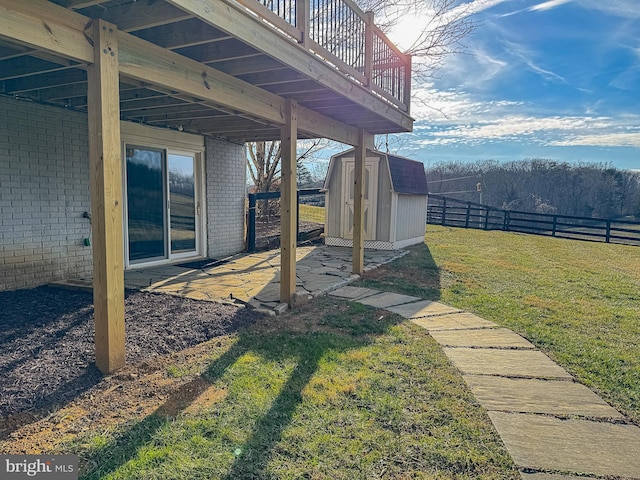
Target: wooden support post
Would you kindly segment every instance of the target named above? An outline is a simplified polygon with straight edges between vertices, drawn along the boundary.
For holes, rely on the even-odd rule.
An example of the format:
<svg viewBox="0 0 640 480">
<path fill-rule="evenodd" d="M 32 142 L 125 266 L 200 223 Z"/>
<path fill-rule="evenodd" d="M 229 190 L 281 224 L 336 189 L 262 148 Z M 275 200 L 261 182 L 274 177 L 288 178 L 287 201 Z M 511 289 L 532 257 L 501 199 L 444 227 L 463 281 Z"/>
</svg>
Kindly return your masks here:
<svg viewBox="0 0 640 480">
<path fill-rule="evenodd" d="M 352 273 L 360 275 L 364 272 L 364 238 L 365 234 L 364 229 L 364 189 L 365 167 L 366 153 L 365 132 L 361 129 L 358 136 L 358 144 L 355 151 L 354 191 L 353 242 L 353 264 Z"/>
<path fill-rule="evenodd" d="M 110 373 L 123 366 L 125 361 L 123 239 L 122 177 L 120 137 L 119 94 L 118 38 L 117 27 L 101 20 L 95 20 L 92 27 L 94 46 L 94 62 L 88 68 L 88 122 L 93 246 L 94 304 L 95 326 L 95 353 L 97 366 L 104 373 Z"/>
<path fill-rule="evenodd" d="M 410 115 L 411 98 L 411 94 L 412 80 L 411 76 L 412 68 L 412 57 L 410 54 L 406 54 L 406 62 L 404 72 L 404 91 L 403 102 L 406 108 L 406 113 Z"/>
<path fill-rule="evenodd" d="M 372 88 L 373 80 L 373 68 L 374 46 L 374 12 L 366 12 L 365 17 L 365 48 L 364 69 L 364 73 L 367 87 Z"/>
<path fill-rule="evenodd" d="M 296 10 L 296 28 L 300 31 L 302 35 L 299 43 L 306 47 L 308 46 L 308 41 L 310 37 L 310 31 L 309 33 L 310 23 L 310 0 L 298 0 L 295 2 Z"/>
<path fill-rule="evenodd" d="M 291 305 L 293 296 L 296 290 L 296 235 L 297 186 L 296 184 L 297 104 L 295 100 L 287 99 L 285 113 L 285 123 L 281 128 L 281 254 L 280 297 L 281 302 Z"/>
</svg>

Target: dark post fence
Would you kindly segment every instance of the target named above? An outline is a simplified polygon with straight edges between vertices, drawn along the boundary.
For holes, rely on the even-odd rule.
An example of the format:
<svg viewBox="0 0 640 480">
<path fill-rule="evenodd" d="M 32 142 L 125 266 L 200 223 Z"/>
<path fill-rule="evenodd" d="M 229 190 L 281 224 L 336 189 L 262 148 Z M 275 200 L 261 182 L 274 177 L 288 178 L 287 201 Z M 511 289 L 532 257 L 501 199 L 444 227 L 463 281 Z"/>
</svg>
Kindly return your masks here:
<svg viewBox="0 0 640 480">
<path fill-rule="evenodd" d="M 263 200 L 271 200 L 280 199 L 280 192 L 267 192 L 265 193 L 253 193 L 248 195 L 248 208 L 247 231 L 247 251 L 252 252 L 256 250 L 257 214 L 257 209 L 258 201 Z M 299 207 L 302 197 L 322 195 L 322 191 L 319 189 L 305 189 L 297 191 L 296 229 L 298 240 L 300 240 L 300 211 Z"/>
<path fill-rule="evenodd" d="M 427 223 L 445 226 L 491 230 L 499 230 L 564 238 L 640 246 L 640 222 L 612 219 L 607 219 L 527 212 L 501 209 L 473 202 L 467 202 L 440 195 L 430 194 L 428 198 Z"/>
</svg>

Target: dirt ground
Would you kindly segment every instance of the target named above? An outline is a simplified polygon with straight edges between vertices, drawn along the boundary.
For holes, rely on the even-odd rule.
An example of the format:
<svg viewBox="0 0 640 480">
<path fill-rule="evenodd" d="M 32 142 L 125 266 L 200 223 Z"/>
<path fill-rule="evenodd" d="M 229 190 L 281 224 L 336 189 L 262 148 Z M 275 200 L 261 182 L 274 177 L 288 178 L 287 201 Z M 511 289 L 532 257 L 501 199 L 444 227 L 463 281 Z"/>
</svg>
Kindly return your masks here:
<svg viewBox="0 0 640 480">
<path fill-rule="evenodd" d="M 244 307 L 134 291 L 127 292 L 125 306 L 127 367 L 110 376 L 104 377 L 94 365 L 94 327 L 92 297 L 90 293 L 47 287 L 31 289 L 0 293 L 0 445 L 14 432 L 16 444 L 12 451 L 26 454 L 42 450 L 37 444 L 54 434 L 42 425 L 42 420 L 51 419 L 62 406 L 68 407 L 80 398 L 89 403 L 78 412 L 78 420 L 91 422 L 96 413 L 108 411 L 118 416 L 119 407 L 144 409 L 146 398 L 161 396 L 163 391 L 175 388 L 177 382 L 168 378 L 163 368 L 165 359 L 178 352 L 183 356 L 194 350 L 211 348 L 207 341 L 233 332 L 244 326 L 255 322 L 261 316 L 250 309 Z M 20 438 L 28 439 L 29 432 L 18 433 L 23 426 L 31 426 L 32 431 L 43 430 L 44 437 L 20 444 Z M 123 396 L 123 381 L 136 386 L 128 396 Z"/>
</svg>

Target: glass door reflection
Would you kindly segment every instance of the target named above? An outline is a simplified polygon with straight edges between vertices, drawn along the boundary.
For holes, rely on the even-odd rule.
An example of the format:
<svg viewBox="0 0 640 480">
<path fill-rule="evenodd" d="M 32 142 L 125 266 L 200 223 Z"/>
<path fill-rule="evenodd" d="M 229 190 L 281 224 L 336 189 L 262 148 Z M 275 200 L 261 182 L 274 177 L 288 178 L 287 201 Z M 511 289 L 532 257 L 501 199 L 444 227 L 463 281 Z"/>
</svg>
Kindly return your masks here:
<svg viewBox="0 0 640 480">
<path fill-rule="evenodd" d="M 165 177 L 164 151 L 145 148 L 127 147 L 126 152 L 127 202 L 127 218 L 129 261 L 134 262 L 147 261 L 151 259 L 161 259 L 167 257 L 166 238 Z"/>
<path fill-rule="evenodd" d="M 196 251 L 196 213 L 195 170 L 195 158 L 190 155 L 183 155 L 168 153 L 168 162 L 170 238 L 171 255 Z"/>
</svg>

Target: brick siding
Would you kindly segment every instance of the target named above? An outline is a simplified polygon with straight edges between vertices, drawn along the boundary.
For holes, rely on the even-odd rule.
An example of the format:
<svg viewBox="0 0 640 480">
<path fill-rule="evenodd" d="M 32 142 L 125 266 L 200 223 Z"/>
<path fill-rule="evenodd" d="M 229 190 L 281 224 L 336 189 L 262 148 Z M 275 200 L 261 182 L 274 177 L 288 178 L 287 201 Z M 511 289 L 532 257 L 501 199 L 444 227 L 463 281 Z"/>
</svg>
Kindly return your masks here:
<svg viewBox="0 0 640 480">
<path fill-rule="evenodd" d="M 90 223 L 82 214 L 90 209 L 90 194 L 88 160 L 87 121 L 85 114 L 0 96 L 0 291 L 32 287 L 67 278 L 90 278 L 92 274 L 92 260 L 91 247 L 84 246 L 84 239 L 90 237 Z M 244 146 L 207 137 L 205 155 L 208 245 L 208 255 L 214 257 L 226 256 L 242 251 L 244 247 L 245 150 Z"/>
<path fill-rule="evenodd" d="M 86 116 L 79 113 L 40 105 L 0 96 L 0 290 L 6 290 L 31 287 L 68 277 L 91 277 L 91 247 L 84 246 L 84 239 L 90 236 L 90 223 L 82 214 L 90 209 L 87 131 Z"/>
<path fill-rule="evenodd" d="M 246 174 L 246 155 L 244 146 L 211 138 L 205 138 L 206 159 L 205 166 L 206 171 L 207 201 L 208 255 L 214 258 L 226 256 L 243 251 L 245 242 L 245 196 Z"/>
</svg>

